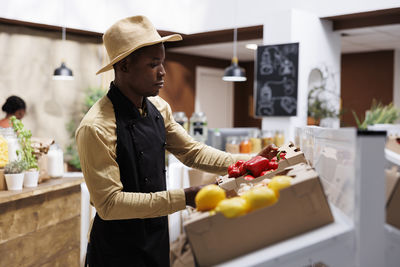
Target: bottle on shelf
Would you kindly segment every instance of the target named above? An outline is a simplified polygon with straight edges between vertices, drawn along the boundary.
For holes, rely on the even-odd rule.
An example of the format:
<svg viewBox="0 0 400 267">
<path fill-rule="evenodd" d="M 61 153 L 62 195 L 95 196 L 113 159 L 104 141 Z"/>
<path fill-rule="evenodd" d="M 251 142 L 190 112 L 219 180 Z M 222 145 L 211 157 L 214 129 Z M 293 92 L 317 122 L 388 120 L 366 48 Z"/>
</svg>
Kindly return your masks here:
<svg viewBox="0 0 400 267">
<path fill-rule="evenodd" d="M 269 145 L 274 144 L 275 140 L 274 142 L 274 137 L 271 131 L 267 130 L 263 130 L 265 131 L 262 131 L 262 147 L 265 147 Z"/>
<path fill-rule="evenodd" d="M 241 137 L 240 148 L 240 153 L 251 153 L 252 149 L 251 143 L 250 142 L 249 137 L 245 136 L 243 136 Z"/>
<path fill-rule="evenodd" d="M 10 162 L 14 161 L 18 159 L 17 152 L 15 151 L 20 150 L 20 145 L 18 141 L 17 136 L 13 129 L 14 128 L 0 128 L 0 135 L 2 135 L 7 142 L 8 150 L 8 161 Z"/>
<path fill-rule="evenodd" d="M 173 115 L 174 118 L 177 123 L 179 124 L 187 131 L 189 130 L 189 126 L 188 119 L 185 113 L 183 112 L 174 112 Z"/>
<path fill-rule="evenodd" d="M 277 130 L 275 133 L 274 139 L 275 143 L 276 146 L 281 147 L 283 144 L 284 146 L 285 138 L 282 130 Z"/>
<path fill-rule="evenodd" d="M 207 134 L 208 130 L 207 125 L 207 120 L 206 116 L 204 112 L 194 112 L 191 117 L 190 120 L 190 125 L 189 129 L 190 131 L 190 135 L 197 141 L 205 143 L 207 139 Z"/>
<path fill-rule="evenodd" d="M 49 176 L 53 178 L 62 177 L 64 174 L 64 167 L 63 152 L 60 146 L 59 145 L 55 143 L 55 144 L 51 145 L 47 154 L 47 171 Z"/>
<path fill-rule="evenodd" d="M 219 130 L 219 128 L 215 128 L 214 131 L 212 138 L 212 146 L 217 149 L 222 150 L 223 150 L 222 145 L 222 138 L 221 134 Z"/>
<path fill-rule="evenodd" d="M 240 152 L 240 145 L 239 138 L 236 136 L 228 136 L 226 141 L 225 150 L 227 152 L 233 154 L 239 154 Z"/>
<path fill-rule="evenodd" d="M 260 136 L 260 132 L 258 129 L 253 131 L 250 134 L 251 152 L 252 153 L 256 153 L 256 154 L 260 152 L 262 148 L 262 144 Z"/>
</svg>

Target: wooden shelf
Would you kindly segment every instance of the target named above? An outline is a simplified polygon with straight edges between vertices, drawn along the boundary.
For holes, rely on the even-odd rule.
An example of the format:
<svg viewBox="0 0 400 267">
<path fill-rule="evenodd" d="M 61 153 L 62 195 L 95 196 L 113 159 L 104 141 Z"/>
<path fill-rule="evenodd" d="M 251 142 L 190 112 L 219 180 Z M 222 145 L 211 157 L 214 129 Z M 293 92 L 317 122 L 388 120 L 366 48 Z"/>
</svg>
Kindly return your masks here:
<svg viewBox="0 0 400 267">
<path fill-rule="evenodd" d="M 79 185 L 84 181 L 82 173 L 67 173 L 61 178 L 51 178 L 51 179 L 39 184 L 37 187 L 31 188 L 24 188 L 21 190 L 11 191 L 0 191 L 0 204 L 22 199 L 47 193 L 53 191 L 59 190 L 75 186 L 75 185 Z"/>
</svg>

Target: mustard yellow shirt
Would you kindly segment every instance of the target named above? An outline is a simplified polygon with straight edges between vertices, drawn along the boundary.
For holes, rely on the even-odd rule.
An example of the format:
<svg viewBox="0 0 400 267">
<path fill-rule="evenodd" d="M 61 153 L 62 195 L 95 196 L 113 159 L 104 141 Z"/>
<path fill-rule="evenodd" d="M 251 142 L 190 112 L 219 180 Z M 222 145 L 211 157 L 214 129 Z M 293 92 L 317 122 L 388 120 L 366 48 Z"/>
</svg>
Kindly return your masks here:
<svg viewBox="0 0 400 267">
<path fill-rule="evenodd" d="M 100 217 L 105 220 L 160 217 L 167 215 L 186 208 L 184 190 L 180 189 L 149 193 L 142 193 L 122 192 L 123 186 L 120 179 L 119 167 L 116 160 L 116 121 L 113 106 L 108 97 L 104 96 L 90 109 L 81 122 L 76 132 L 76 139 L 82 170 L 90 195 L 90 199 Z M 168 103 L 158 96 L 148 98 L 156 107 L 164 118 L 166 134 L 166 149 L 174 155 L 187 166 L 218 174 L 225 174 L 229 165 L 240 159 L 248 160 L 248 155 L 234 155 L 218 150 L 195 141 L 173 118 L 171 109 Z"/>
</svg>

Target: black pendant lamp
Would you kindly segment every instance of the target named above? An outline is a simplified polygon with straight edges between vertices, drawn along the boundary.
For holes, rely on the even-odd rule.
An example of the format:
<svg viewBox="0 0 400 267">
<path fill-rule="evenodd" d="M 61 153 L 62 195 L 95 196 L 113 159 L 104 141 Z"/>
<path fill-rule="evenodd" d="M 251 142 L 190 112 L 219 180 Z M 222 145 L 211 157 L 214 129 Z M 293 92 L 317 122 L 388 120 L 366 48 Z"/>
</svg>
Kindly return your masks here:
<svg viewBox="0 0 400 267">
<path fill-rule="evenodd" d="M 53 76 L 53 80 L 74 80 L 73 71 L 66 66 L 64 61 L 62 61 L 61 66 L 55 69 L 54 72 Z M 62 29 L 62 40 L 64 44 L 65 40 L 66 30 L 64 26 Z"/>
<path fill-rule="evenodd" d="M 233 53 L 232 64 L 228 67 L 225 70 L 225 71 L 224 75 L 222 79 L 225 81 L 239 82 L 247 80 L 245 72 L 245 70 L 238 65 L 237 50 L 237 28 L 235 28 L 234 31 Z"/>
</svg>

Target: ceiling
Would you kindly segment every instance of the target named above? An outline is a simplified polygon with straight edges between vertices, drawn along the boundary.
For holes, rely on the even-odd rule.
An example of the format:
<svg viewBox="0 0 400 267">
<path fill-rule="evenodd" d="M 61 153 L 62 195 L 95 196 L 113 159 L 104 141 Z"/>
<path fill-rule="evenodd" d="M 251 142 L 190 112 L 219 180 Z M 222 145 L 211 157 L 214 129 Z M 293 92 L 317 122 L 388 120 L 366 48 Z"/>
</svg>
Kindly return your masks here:
<svg viewBox="0 0 400 267">
<path fill-rule="evenodd" d="M 340 30 L 342 43 L 341 46 L 342 53 L 352 53 L 383 50 L 392 50 L 396 49 L 400 50 L 400 23 L 391 25 L 368 27 L 353 29 Z M 204 45 L 170 48 L 169 51 L 174 52 L 222 59 L 231 60 L 233 53 L 233 42 L 225 42 L 227 43 L 208 44 Z M 251 50 L 245 47 L 248 43 L 259 44 L 263 43 L 262 39 L 254 39 L 252 40 L 239 41 L 237 44 L 237 54 L 240 61 L 250 61 L 254 60 L 254 50 Z"/>
</svg>

